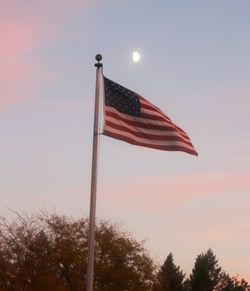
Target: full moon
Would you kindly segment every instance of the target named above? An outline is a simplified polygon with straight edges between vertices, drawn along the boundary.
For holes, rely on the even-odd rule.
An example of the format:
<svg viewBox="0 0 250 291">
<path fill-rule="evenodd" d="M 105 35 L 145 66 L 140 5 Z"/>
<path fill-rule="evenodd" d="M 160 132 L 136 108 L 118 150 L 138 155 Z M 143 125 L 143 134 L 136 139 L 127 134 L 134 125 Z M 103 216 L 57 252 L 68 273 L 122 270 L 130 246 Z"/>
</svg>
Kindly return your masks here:
<svg viewBox="0 0 250 291">
<path fill-rule="evenodd" d="M 135 61 L 135 63 L 139 61 L 140 60 L 140 56 L 139 52 L 135 51 L 132 53 L 132 58 L 134 63 Z"/>
</svg>

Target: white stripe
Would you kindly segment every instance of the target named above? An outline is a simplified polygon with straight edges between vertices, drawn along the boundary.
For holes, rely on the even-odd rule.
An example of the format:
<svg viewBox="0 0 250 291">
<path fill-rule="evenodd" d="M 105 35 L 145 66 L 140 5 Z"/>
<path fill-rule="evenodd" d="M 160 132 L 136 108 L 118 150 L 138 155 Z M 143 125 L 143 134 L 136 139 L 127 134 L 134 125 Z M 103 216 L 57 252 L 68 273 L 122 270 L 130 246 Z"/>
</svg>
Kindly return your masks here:
<svg viewBox="0 0 250 291">
<path fill-rule="evenodd" d="M 145 100 L 143 100 L 140 96 L 140 103 L 144 104 L 148 106 L 152 107 L 152 109 L 141 108 L 141 112 L 148 114 L 154 115 L 156 116 L 160 116 L 166 120 L 166 121 L 170 123 L 176 128 L 179 130 L 181 130 L 184 135 L 185 133 L 188 138 L 188 136 L 183 129 L 181 129 L 160 109 L 155 106 L 149 102 Z"/>
<path fill-rule="evenodd" d="M 164 113 L 153 110 L 148 109 L 144 108 L 141 107 L 141 113 L 149 114 L 150 115 L 163 118 L 166 122 L 174 128 L 178 130 L 179 130 L 177 125 L 174 124 L 174 122 L 172 122 L 170 118 L 167 117 Z M 184 134 L 184 130 L 182 133 Z"/>
<path fill-rule="evenodd" d="M 153 109 L 154 110 L 150 109 L 152 110 L 145 108 L 141 107 L 141 112 L 155 116 L 159 116 L 165 119 L 166 118 L 167 118 L 165 115 L 165 114 L 159 112 Z M 169 117 L 167 120 L 170 121 Z"/>
<path fill-rule="evenodd" d="M 160 109 L 148 102 L 143 100 L 140 97 L 140 103 L 151 107 L 153 109 L 145 108 L 141 107 L 141 111 L 144 111 L 145 113 L 157 116 L 160 116 L 167 120 L 169 123 L 169 121 L 173 123 L 169 117 L 163 112 Z"/>
<path fill-rule="evenodd" d="M 149 101 L 142 99 L 143 98 L 139 96 L 140 99 L 140 103 L 148 106 L 152 107 L 152 112 L 157 112 L 161 115 L 165 115 L 163 116 L 166 117 L 170 120 L 171 119 L 167 116 L 166 115 L 163 111 L 156 106 L 149 102 Z M 148 110 L 150 110 L 149 108 Z"/>
<path fill-rule="evenodd" d="M 182 137 L 187 139 L 190 140 L 188 136 L 173 126 L 172 123 L 171 123 L 167 121 L 160 121 L 148 119 L 143 118 L 129 115 L 121 113 L 114 108 L 109 106 L 104 106 L 104 114 L 105 112 L 105 111 L 114 113 L 120 116 L 125 119 L 133 122 L 137 122 L 143 124 L 162 126 L 167 126 L 172 128 L 179 133 Z M 106 116 L 104 117 L 107 119 L 112 117 Z"/>
<path fill-rule="evenodd" d="M 140 133 L 144 134 L 148 134 L 164 136 L 174 136 L 179 137 L 185 141 L 190 142 L 190 140 L 184 137 L 177 131 L 160 130 L 141 128 L 137 127 L 130 125 L 129 125 L 122 120 L 121 119 L 117 119 L 113 117 L 109 116 L 106 116 L 106 120 L 111 122 L 117 125 L 119 125 Z"/>
<path fill-rule="evenodd" d="M 194 151 L 194 148 L 190 146 L 185 143 L 178 141 L 169 141 L 155 140 L 147 139 L 136 137 L 130 133 L 118 130 L 106 125 L 105 128 L 106 130 L 111 132 L 115 134 L 118 134 L 124 137 L 130 138 L 130 139 L 135 141 L 141 143 L 152 145 L 165 146 L 176 146 L 181 147 Z"/>
</svg>

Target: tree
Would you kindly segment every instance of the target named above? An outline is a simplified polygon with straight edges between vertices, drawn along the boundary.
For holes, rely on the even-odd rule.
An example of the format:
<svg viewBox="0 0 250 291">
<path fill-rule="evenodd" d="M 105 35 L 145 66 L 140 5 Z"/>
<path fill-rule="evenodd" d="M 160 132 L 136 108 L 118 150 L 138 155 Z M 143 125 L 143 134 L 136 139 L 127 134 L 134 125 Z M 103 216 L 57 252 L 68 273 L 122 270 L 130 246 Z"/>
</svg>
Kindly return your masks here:
<svg viewBox="0 0 250 291">
<path fill-rule="evenodd" d="M 208 250 L 204 255 L 203 253 L 199 255 L 196 259 L 194 267 L 191 274 L 190 273 L 189 286 L 189 290 L 194 291 L 213 291 L 218 284 L 220 279 L 221 267 L 218 266 L 218 261 L 210 248 Z"/>
<path fill-rule="evenodd" d="M 42 215 L 29 217 L 18 215 L 16 221 L 10 223 L 3 218 L 1 219 L 0 232 L 0 291 L 18 290 L 47 291 L 85 290 L 87 255 L 88 219 L 72 219 L 68 217 L 55 215 L 50 215 L 43 213 Z M 125 232 L 121 232 L 117 226 L 108 222 L 98 222 L 96 229 L 95 262 L 94 291 L 118 290 L 139 290 L 151 290 L 155 280 L 155 267 L 142 244 L 134 240 Z"/>
<path fill-rule="evenodd" d="M 171 252 L 167 257 L 164 263 L 161 267 L 157 277 L 158 277 L 159 285 L 158 289 L 160 290 L 177 291 L 182 291 L 183 289 L 183 282 L 185 275 L 180 269 L 180 267 L 175 265 L 173 261 L 173 255 Z"/>
<path fill-rule="evenodd" d="M 22 216 L 18 214 L 15 221 L 11 223 L 0 217 L 0 291 L 72 291 L 85 290 L 87 265 L 87 248 L 88 228 L 89 224 L 87 219 L 74 219 L 65 216 L 51 215 L 45 212 L 40 215 L 30 216 Z M 195 264 L 189 279 L 183 282 L 185 276 L 178 266 L 174 264 L 171 252 L 157 273 L 155 266 L 141 242 L 138 242 L 127 233 L 121 231 L 117 225 L 104 221 L 99 221 L 96 227 L 94 291 L 151 291 L 161 291 L 165 290 L 176 291 L 248 291 L 249 285 L 243 278 L 240 282 L 237 277 L 232 277 L 221 271 L 216 258 L 211 249 L 196 258 Z"/>
<path fill-rule="evenodd" d="M 242 279 L 239 281 L 237 277 L 230 277 L 228 273 L 222 272 L 220 276 L 219 284 L 216 287 L 216 291 L 245 291 L 250 290 L 247 288 L 250 288 L 250 285 L 248 285 L 248 282 L 243 279 Z"/>
</svg>

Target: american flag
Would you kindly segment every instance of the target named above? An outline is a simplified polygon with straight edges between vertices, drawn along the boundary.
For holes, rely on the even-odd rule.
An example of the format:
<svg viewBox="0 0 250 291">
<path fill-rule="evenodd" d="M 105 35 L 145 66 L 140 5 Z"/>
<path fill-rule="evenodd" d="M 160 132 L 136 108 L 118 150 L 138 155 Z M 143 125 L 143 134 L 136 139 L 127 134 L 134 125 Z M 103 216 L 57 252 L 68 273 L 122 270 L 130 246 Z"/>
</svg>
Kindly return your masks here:
<svg viewBox="0 0 250 291">
<path fill-rule="evenodd" d="M 104 121 L 103 134 L 107 136 L 127 142 L 131 144 L 146 147 L 169 151 L 181 151 L 198 156 L 198 154 L 192 144 L 187 134 L 175 124 L 158 108 L 136 93 L 104 77 Z"/>
</svg>

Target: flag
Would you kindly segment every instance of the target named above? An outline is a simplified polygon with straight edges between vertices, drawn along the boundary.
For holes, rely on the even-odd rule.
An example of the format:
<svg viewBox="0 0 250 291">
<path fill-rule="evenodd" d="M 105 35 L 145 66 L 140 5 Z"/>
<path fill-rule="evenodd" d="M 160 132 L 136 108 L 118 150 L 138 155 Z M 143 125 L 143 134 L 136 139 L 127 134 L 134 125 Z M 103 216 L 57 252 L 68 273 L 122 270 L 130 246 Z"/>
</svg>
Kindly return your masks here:
<svg viewBox="0 0 250 291">
<path fill-rule="evenodd" d="M 146 147 L 169 151 L 180 151 L 199 156 L 192 144 L 189 137 L 184 131 L 171 121 L 171 119 L 167 116 L 158 108 L 136 93 L 110 80 L 103 76 L 104 84 L 104 121 L 103 134 L 107 136 L 127 142 L 131 144 Z"/>
</svg>

